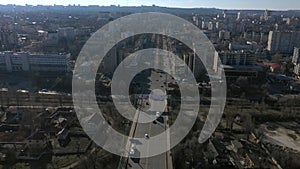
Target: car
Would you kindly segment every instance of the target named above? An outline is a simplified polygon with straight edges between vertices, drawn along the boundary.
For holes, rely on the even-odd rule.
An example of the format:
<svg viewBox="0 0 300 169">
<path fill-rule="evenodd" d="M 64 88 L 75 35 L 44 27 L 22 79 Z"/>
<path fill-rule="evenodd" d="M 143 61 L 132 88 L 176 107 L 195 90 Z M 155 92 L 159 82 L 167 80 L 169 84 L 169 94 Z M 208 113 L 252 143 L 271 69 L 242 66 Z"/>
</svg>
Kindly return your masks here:
<svg viewBox="0 0 300 169">
<path fill-rule="evenodd" d="M 46 89 L 42 89 L 41 92 L 48 92 L 48 90 Z"/>
<path fill-rule="evenodd" d="M 16 91 L 19 93 L 29 93 L 29 91 L 28 90 L 20 89 Z"/>
<path fill-rule="evenodd" d="M 1 87 L 0 92 L 7 92 L 9 90 L 6 88 L 2 88 Z"/>
<path fill-rule="evenodd" d="M 144 135 L 145 139 L 149 139 L 149 135 L 147 134 Z"/>
<path fill-rule="evenodd" d="M 136 145 L 133 143 L 132 142 L 129 153 L 130 155 L 134 155 L 135 153 Z"/>
<path fill-rule="evenodd" d="M 156 114 L 156 118 L 160 117 L 161 113 L 157 111 Z"/>
<path fill-rule="evenodd" d="M 184 83 L 188 81 L 188 79 L 182 79 L 181 82 Z"/>
</svg>

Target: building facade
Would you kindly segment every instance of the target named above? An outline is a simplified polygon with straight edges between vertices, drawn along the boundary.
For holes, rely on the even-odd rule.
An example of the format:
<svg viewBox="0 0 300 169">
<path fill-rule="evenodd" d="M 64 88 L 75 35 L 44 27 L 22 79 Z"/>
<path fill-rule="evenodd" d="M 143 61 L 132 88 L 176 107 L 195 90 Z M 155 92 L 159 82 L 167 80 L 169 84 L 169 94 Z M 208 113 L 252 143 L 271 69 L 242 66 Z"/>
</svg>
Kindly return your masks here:
<svg viewBox="0 0 300 169">
<path fill-rule="evenodd" d="M 231 66 L 238 65 L 255 65 L 256 63 L 257 58 L 257 54 L 254 52 L 246 51 L 240 50 L 242 51 L 220 51 L 218 54 L 219 57 L 223 65 L 233 65 Z"/>
<path fill-rule="evenodd" d="M 299 42 L 300 36 L 300 31 L 271 31 L 269 32 L 268 43 L 268 47 L 267 49 L 271 52 L 269 53 L 274 53 L 278 52 L 283 53 L 293 53 L 294 47 L 296 47 L 300 46 L 300 40 Z"/>
<path fill-rule="evenodd" d="M 35 71 L 39 72 L 39 71 L 60 72 L 66 72 L 70 70 L 69 66 L 70 58 L 70 54 L 31 54 L 23 52 L 19 53 L 7 52 L 2 52 L 4 53 L 0 53 L 0 71 L 8 72 L 29 71 Z"/>
<path fill-rule="evenodd" d="M 294 50 L 292 61 L 292 62 L 294 65 L 294 73 L 298 75 L 300 74 L 300 56 L 299 58 L 300 54 L 300 48 L 295 47 Z"/>
</svg>

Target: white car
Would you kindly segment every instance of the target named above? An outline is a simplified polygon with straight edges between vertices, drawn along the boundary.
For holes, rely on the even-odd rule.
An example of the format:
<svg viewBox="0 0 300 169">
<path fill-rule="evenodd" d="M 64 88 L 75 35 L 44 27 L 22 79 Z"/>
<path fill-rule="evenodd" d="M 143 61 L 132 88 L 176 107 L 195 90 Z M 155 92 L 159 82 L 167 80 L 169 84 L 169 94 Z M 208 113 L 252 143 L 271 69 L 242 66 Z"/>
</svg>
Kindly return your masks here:
<svg viewBox="0 0 300 169">
<path fill-rule="evenodd" d="M 160 115 L 160 112 L 156 112 L 156 118 L 160 117 L 161 113 Z"/>
<path fill-rule="evenodd" d="M 147 134 L 144 135 L 145 139 L 149 139 L 149 135 Z"/>
<path fill-rule="evenodd" d="M 135 153 L 136 145 L 133 143 L 132 142 L 129 154 L 132 155 L 136 154 Z"/>
<path fill-rule="evenodd" d="M 182 79 L 181 82 L 184 83 L 188 81 L 188 79 Z"/>
</svg>

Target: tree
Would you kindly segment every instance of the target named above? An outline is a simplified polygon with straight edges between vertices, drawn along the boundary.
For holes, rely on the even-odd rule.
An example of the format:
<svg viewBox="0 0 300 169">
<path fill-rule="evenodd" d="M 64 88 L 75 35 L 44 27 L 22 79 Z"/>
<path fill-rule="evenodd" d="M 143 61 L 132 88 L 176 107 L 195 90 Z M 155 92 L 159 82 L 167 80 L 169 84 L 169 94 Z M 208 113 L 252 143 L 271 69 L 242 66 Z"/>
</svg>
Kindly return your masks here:
<svg viewBox="0 0 300 169">
<path fill-rule="evenodd" d="M 6 156 L 5 158 L 5 162 L 6 160 L 4 167 L 5 168 L 10 168 L 15 164 L 17 163 L 16 155 L 14 150 L 10 149 L 7 150 L 3 152 Z"/>
<path fill-rule="evenodd" d="M 272 56 L 272 62 L 280 63 L 278 62 L 280 62 L 282 58 L 282 54 L 278 53 L 276 53 L 276 54 Z"/>
</svg>

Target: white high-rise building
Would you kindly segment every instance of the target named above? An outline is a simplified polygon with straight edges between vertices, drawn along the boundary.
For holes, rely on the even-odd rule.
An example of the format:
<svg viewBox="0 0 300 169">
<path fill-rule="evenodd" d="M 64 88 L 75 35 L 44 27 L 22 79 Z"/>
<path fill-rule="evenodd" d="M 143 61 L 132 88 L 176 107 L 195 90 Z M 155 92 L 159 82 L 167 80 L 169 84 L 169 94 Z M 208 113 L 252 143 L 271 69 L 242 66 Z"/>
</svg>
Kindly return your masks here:
<svg viewBox="0 0 300 169">
<path fill-rule="evenodd" d="M 294 50 L 292 61 L 292 62 L 294 65 L 294 73 L 298 75 L 300 74 L 300 48 L 295 47 Z"/>
</svg>

